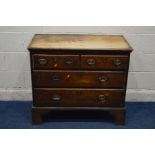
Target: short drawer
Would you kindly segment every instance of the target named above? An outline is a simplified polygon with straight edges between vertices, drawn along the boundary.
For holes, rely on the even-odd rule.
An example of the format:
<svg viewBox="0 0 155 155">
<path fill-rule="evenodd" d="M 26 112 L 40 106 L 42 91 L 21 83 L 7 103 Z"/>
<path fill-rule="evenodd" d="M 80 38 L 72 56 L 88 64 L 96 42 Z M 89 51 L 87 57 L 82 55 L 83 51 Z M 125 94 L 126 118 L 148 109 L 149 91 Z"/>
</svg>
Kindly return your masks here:
<svg viewBox="0 0 155 155">
<path fill-rule="evenodd" d="M 82 55 L 81 58 L 81 68 L 84 69 L 111 69 L 116 70 L 120 69 L 124 70 L 128 68 L 129 60 L 128 56 L 124 55 Z"/>
<path fill-rule="evenodd" d="M 41 88 L 39 89 L 34 89 L 34 106 L 47 107 L 119 107 L 124 105 L 125 96 L 125 92 L 124 90 L 120 90 L 96 89 L 68 89 L 70 88 L 62 89 L 49 89 Z"/>
<path fill-rule="evenodd" d="M 74 87 L 78 87 L 76 88 L 82 87 L 89 88 L 93 87 L 94 88 L 124 88 L 126 79 L 125 72 L 121 71 L 78 71 L 69 71 L 57 70 L 49 71 L 43 70 L 45 71 L 33 71 L 32 74 L 34 79 L 33 83 L 34 87 L 70 87 L 68 88 Z"/>
<path fill-rule="evenodd" d="M 47 55 L 43 54 L 34 54 L 32 57 L 33 70 L 34 69 L 78 69 L 80 66 L 80 56 L 78 55 L 51 55 L 45 54 Z"/>
</svg>

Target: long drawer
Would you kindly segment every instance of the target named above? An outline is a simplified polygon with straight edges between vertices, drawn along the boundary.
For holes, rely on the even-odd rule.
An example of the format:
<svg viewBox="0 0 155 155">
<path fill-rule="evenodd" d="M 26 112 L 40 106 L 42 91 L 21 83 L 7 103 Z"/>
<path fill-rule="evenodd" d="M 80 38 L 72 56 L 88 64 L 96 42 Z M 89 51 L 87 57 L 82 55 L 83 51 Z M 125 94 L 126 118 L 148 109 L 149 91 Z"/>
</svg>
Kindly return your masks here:
<svg viewBox="0 0 155 155">
<path fill-rule="evenodd" d="M 53 87 L 66 87 L 70 88 L 75 87 L 80 88 L 78 87 L 85 88 L 92 88 L 90 87 L 97 88 L 124 88 L 126 79 L 125 72 L 121 71 L 78 71 L 70 71 L 56 70 L 50 71 L 46 70 L 42 71 L 41 70 L 32 72 L 34 80 L 35 79 L 33 83 L 34 87 L 44 87 L 48 88 Z"/>
<path fill-rule="evenodd" d="M 34 106 L 47 107 L 119 107 L 123 106 L 125 97 L 125 91 L 120 89 L 96 89 L 68 89 L 70 88 L 62 89 L 61 88 L 57 89 L 37 88 L 35 89 L 34 90 Z"/>
</svg>

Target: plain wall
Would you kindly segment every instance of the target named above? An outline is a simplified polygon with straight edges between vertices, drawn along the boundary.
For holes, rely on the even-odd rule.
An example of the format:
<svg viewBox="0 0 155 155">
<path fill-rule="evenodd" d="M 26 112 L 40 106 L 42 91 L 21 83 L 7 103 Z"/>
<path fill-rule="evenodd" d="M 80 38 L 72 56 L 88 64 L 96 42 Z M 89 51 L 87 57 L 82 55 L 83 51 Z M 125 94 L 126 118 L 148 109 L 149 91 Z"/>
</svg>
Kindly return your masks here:
<svg viewBox="0 0 155 155">
<path fill-rule="evenodd" d="M 155 101 L 155 27 L 103 27 L 69 27 L 58 27 L 54 26 L 48 27 L 14 27 L 0 27 L 0 100 L 32 100 L 31 88 L 31 84 L 29 52 L 27 51 L 27 47 L 35 33 L 62 33 L 89 34 L 119 34 L 124 35 L 133 48 L 135 50 L 131 54 L 129 74 L 127 94 L 126 101 Z"/>
</svg>

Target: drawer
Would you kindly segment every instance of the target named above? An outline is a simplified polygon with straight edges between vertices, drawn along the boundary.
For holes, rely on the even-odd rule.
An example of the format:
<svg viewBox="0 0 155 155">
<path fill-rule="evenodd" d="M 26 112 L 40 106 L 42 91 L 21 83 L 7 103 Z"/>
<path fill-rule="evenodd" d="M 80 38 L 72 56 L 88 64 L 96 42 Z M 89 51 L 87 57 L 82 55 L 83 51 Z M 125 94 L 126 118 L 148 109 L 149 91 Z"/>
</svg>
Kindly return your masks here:
<svg viewBox="0 0 155 155">
<path fill-rule="evenodd" d="M 51 55 L 45 54 L 47 55 L 43 54 L 34 54 L 32 57 L 33 70 L 34 69 L 78 69 L 80 66 L 80 56 L 78 55 Z"/>
<path fill-rule="evenodd" d="M 62 89 L 49 89 L 41 88 L 39 89 L 34 89 L 34 106 L 47 107 L 118 107 L 123 106 L 125 94 L 125 91 L 123 90 L 105 90 L 99 89 L 68 89 L 70 88 Z"/>
<path fill-rule="evenodd" d="M 84 69 L 111 69 L 116 70 L 121 69 L 123 70 L 128 69 L 128 65 L 129 61 L 128 56 L 124 55 L 82 55 L 81 58 L 81 68 Z"/>
<path fill-rule="evenodd" d="M 34 87 L 68 87 L 84 87 L 91 88 L 89 87 L 107 88 L 124 88 L 126 79 L 125 72 L 121 71 L 112 71 L 114 72 L 108 71 L 61 71 L 63 70 L 58 71 L 56 70 L 50 71 L 44 70 L 46 71 L 33 71 L 32 74 L 34 79 L 35 79 L 33 83 L 34 85 Z"/>
</svg>

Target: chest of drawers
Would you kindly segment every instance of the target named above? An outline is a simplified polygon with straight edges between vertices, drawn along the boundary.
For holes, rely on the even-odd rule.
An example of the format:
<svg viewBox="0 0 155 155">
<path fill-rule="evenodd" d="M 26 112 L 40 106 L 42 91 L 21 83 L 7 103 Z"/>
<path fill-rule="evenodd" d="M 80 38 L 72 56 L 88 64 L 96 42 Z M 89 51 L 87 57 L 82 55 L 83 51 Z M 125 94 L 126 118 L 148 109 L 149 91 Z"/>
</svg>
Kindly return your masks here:
<svg viewBox="0 0 155 155">
<path fill-rule="evenodd" d="M 84 35 L 40 34 L 36 34 L 33 38 L 28 48 L 30 52 L 32 83 L 33 100 L 32 115 L 32 122 L 37 125 L 43 121 L 43 116 L 52 111 L 53 110 L 92 110 L 107 111 L 114 115 L 116 125 L 117 124 L 125 124 L 125 100 L 130 53 L 132 49 L 123 36 L 115 35 Z"/>
</svg>

